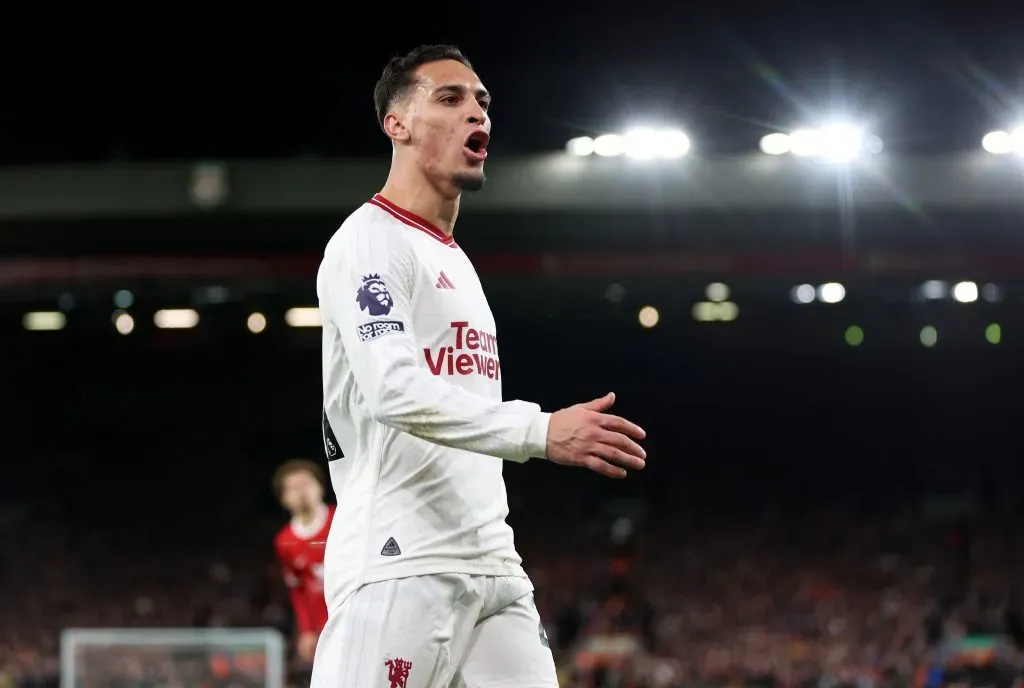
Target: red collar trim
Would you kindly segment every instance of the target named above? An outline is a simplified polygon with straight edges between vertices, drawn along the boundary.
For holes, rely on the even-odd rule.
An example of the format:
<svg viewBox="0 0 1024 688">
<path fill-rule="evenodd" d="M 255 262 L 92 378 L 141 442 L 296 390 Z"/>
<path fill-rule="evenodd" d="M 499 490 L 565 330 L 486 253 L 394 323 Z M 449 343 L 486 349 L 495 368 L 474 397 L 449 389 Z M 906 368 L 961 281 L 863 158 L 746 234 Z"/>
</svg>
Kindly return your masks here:
<svg viewBox="0 0 1024 688">
<path fill-rule="evenodd" d="M 385 211 L 406 225 L 419 230 L 450 247 L 456 248 L 457 244 L 453 239 L 427 220 L 403 209 L 393 203 L 378 193 L 367 202 Z"/>
</svg>

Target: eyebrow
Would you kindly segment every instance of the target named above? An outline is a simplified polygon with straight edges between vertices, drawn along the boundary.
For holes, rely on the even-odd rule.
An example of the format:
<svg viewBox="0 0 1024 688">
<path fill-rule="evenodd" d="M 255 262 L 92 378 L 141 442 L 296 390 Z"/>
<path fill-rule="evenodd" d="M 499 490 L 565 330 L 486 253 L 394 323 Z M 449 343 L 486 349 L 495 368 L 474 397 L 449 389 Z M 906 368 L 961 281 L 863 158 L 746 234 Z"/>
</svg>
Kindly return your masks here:
<svg viewBox="0 0 1024 688">
<path fill-rule="evenodd" d="M 449 84 L 440 86 L 435 89 L 435 93 L 451 93 L 459 95 L 464 95 L 468 90 L 465 86 L 457 84 Z M 490 99 L 491 97 L 490 93 L 485 88 L 481 87 L 475 90 L 476 99 Z"/>
</svg>

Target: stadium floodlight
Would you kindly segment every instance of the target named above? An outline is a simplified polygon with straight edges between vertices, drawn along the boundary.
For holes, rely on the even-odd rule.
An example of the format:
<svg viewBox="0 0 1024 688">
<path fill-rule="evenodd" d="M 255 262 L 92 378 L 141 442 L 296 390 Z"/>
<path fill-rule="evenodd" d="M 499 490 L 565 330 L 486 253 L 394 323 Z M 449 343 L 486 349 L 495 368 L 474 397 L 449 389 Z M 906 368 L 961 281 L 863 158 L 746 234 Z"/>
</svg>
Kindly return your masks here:
<svg viewBox="0 0 1024 688">
<path fill-rule="evenodd" d="M 783 133 L 772 133 L 763 137 L 760 142 L 760 147 L 763 152 L 768 155 L 783 155 L 791 152 L 790 135 Z"/>
<path fill-rule="evenodd" d="M 630 130 L 625 135 L 625 155 L 635 159 L 670 159 L 682 157 L 689 152 L 690 142 L 686 134 L 678 130 L 666 129 L 657 129 L 644 127 Z"/>
<path fill-rule="evenodd" d="M 660 150 L 662 143 L 659 139 L 659 135 L 657 131 L 647 128 L 639 128 L 628 132 L 624 137 L 625 145 L 625 154 L 631 158 L 641 160 L 652 159 L 659 156 Z"/>
<path fill-rule="evenodd" d="M 815 157 L 819 156 L 823 148 L 822 138 L 819 131 L 815 129 L 800 129 L 791 133 L 789 137 L 790 153 L 795 156 L 800 157 Z"/>
<path fill-rule="evenodd" d="M 582 157 L 594 154 L 595 150 L 595 142 L 593 138 L 586 136 L 570 139 L 566 145 L 566 152 L 570 155 Z"/>
<path fill-rule="evenodd" d="M 835 125 L 826 128 L 816 129 L 798 130 L 791 135 L 791 145 L 793 154 L 800 157 L 813 157 L 831 161 L 849 161 L 857 158 L 862 153 L 864 134 L 860 129 L 851 125 Z"/>
<path fill-rule="evenodd" d="M 614 157 L 625 156 L 639 160 L 662 159 L 674 159 L 682 157 L 690 151 L 691 145 L 689 138 L 684 132 L 678 130 L 643 127 L 630 130 L 624 134 L 605 134 L 595 138 L 585 137 L 574 138 L 567 142 L 566 149 L 567 153 L 574 156 L 585 156 L 596 155 L 604 157 Z"/>
<path fill-rule="evenodd" d="M 1014 128 L 1011 132 L 1011 138 L 1015 154 L 1024 156 L 1024 123 Z"/>
<path fill-rule="evenodd" d="M 737 320 L 739 309 L 735 303 L 728 301 L 702 301 L 694 304 L 692 311 L 693 318 L 700 322 L 731 322 Z"/>
<path fill-rule="evenodd" d="M 937 300 L 945 298 L 948 290 L 945 282 L 941 280 L 928 280 L 920 286 L 920 294 L 924 299 L 933 300 Z"/>
<path fill-rule="evenodd" d="M 985 151 L 994 155 L 1006 155 L 1014 153 L 1024 157 L 1024 123 L 1008 131 L 1002 130 L 998 130 L 987 133 L 982 140 L 982 146 Z"/>
<path fill-rule="evenodd" d="M 985 151 L 994 155 L 1005 155 L 1011 153 L 1013 149 L 1011 135 L 1007 132 L 1002 130 L 998 130 L 987 133 L 982 139 L 982 146 Z"/>
<path fill-rule="evenodd" d="M 795 303 L 802 304 L 808 304 L 813 302 L 816 296 L 816 290 L 811 284 L 801 284 L 792 288 L 791 293 L 791 298 Z"/>
<path fill-rule="evenodd" d="M 706 297 L 709 301 L 716 302 L 723 302 L 729 297 L 730 293 L 729 287 L 725 283 L 716 282 L 707 285 L 705 292 Z"/>
<path fill-rule="evenodd" d="M 32 312 L 26 313 L 23 317 L 23 325 L 26 330 L 33 331 L 57 331 L 63 329 L 66 323 L 66 318 L 65 314 L 59 311 L 51 312 Z"/>
<path fill-rule="evenodd" d="M 199 321 L 199 315 L 194 309 L 163 309 L 157 311 L 154 315 L 154 324 L 161 329 L 190 329 L 195 327 Z"/>
<path fill-rule="evenodd" d="M 113 317 L 113 321 L 116 329 L 120 334 L 125 335 L 131 334 L 135 326 L 134 320 L 129 313 L 122 311 L 116 311 Z"/>
<path fill-rule="evenodd" d="M 658 323 L 660 319 L 660 315 L 657 309 L 652 306 L 645 306 L 638 312 L 638 320 L 641 326 L 648 329 L 655 327 Z"/>
<path fill-rule="evenodd" d="M 847 161 L 858 158 L 864 149 L 865 134 L 861 128 L 850 125 L 836 125 L 819 130 L 822 147 L 820 156 L 826 160 Z"/>
<path fill-rule="evenodd" d="M 836 282 L 830 282 L 819 286 L 817 294 L 820 302 L 831 304 L 842 302 L 846 295 L 845 287 L 841 284 Z"/>
<path fill-rule="evenodd" d="M 259 312 L 252 312 L 247 319 L 247 326 L 250 332 L 254 334 L 262 333 L 266 328 L 267 324 L 267 320 L 265 315 Z"/>
<path fill-rule="evenodd" d="M 852 124 L 841 123 L 818 128 L 808 128 L 798 129 L 788 134 L 782 133 L 770 133 L 760 140 L 761 151 L 769 155 L 783 155 L 788 153 L 797 157 L 813 158 L 829 162 L 841 163 L 854 161 L 865 153 L 880 153 L 883 146 L 880 138 L 866 133 L 863 128 Z"/>
<path fill-rule="evenodd" d="M 612 157 L 624 155 L 626 148 L 626 143 L 624 139 L 621 135 L 613 134 L 607 134 L 597 137 L 594 141 L 594 153 L 600 156 L 607 157 Z"/>
<path fill-rule="evenodd" d="M 964 303 L 972 303 L 978 300 L 979 291 L 976 283 L 967 281 L 963 281 L 955 285 L 952 291 L 953 297 L 957 302 Z"/>
<path fill-rule="evenodd" d="M 322 327 L 322 321 L 319 308 L 315 307 L 295 307 L 286 311 L 285 316 L 285 320 L 288 325 L 295 328 L 312 327 Z"/>
</svg>

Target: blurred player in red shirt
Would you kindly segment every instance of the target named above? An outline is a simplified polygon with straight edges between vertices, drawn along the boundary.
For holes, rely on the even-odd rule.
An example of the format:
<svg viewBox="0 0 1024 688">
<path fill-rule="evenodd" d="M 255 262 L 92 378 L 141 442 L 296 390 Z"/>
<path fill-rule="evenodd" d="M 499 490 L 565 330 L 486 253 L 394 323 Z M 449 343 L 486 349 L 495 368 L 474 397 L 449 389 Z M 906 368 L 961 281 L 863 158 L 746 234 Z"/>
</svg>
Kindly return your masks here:
<svg viewBox="0 0 1024 688">
<path fill-rule="evenodd" d="M 275 494 L 282 505 L 291 515 L 291 521 L 278 532 L 274 542 L 277 557 L 283 569 L 283 578 L 289 588 L 297 634 L 297 653 L 303 661 L 312 661 L 319 636 L 327 621 L 328 615 L 324 596 L 323 566 L 325 546 L 335 508 L 324 501 L 325 476 L 321 468 L 312 461 L 297 459 L 282 464 L 274 474 L 273 483 Z"/>
</svg>

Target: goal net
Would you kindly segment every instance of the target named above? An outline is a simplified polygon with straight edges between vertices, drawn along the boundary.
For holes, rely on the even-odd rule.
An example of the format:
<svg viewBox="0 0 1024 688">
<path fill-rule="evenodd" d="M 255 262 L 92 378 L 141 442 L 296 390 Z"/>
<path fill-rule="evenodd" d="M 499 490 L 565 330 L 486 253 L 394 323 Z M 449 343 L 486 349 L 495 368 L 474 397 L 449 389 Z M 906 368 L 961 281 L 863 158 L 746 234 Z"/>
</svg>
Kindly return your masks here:
<svg viewBox="0 0 1024 688">
<path fill-rule="evenodd" d="M 61 688 L 191 688 L 195 686 L 229 686 L 233 688 L 285 688 L 285 644 L 280 632 L 270 629 L 66 629 L 61 636 Z"/>
</svg>

